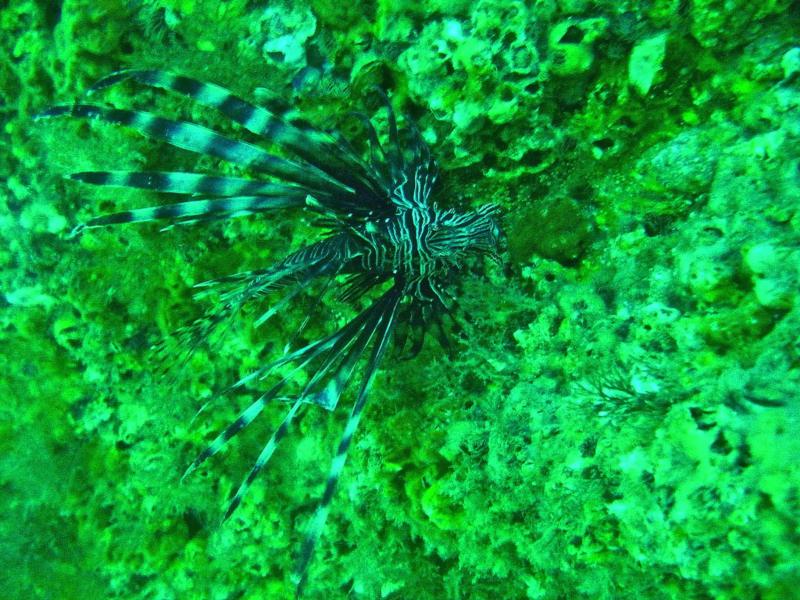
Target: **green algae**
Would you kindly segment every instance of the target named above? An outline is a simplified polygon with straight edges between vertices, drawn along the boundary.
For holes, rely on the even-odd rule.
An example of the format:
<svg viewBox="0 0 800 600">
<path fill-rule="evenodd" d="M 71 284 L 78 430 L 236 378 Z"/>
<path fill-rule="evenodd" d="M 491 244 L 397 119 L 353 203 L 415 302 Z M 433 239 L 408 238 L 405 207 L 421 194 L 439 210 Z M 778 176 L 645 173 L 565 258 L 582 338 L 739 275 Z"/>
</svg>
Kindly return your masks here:
<svg viewBox="0 0 800 600">
<path fill-rule="evenodd" d="M 117 128 L 63 120 L 34 123 L 31 115 L 52 103 L 71 102 L 94 80 L 123 65 L 167 68 L 226 85 L 247 97 L 288 100 L 317 124 L 346 129 L 346 110 L 363 109 L 373 83 L 388 89 L 401 111 L 414 115 L 444 169 L 442 203 L 499 202 L 506 208 L 510 259 L 486 281 L 466 278 L 459 292 L 464 330 L 454 358 L 429 345 L 415 361 L 386 364 L 359 432 L 311 575 L 310 598 L 792 598 L 800 575 L 797 391 L 800 387 L 798 276 L 800 95 L 796 67 L 798 16 L 788 2 L 568 2 L 280 3 L 154 0 L 52 3 L 20 0 L 0 8 L 0 278 L 0 392 L 4 398 L 0 428 L 0 590 L 8 598 L 290 598 L 292 560 L 341 428 L 343 414 L 311 413 L 297 428 L 230 523 L 218 526 L 225 501 L 280 415 L 234 445 L 223 459 L 181 485 L 178 476 L 207 437 L 234 415 L 253 391 L 214 403 L 192 427 L 188 422 L 201 402 L 284 346 L 303 314 L 286 314 L 267 332 L 242 318 L 224 346 L 199 352 L 177 380 L 158 378 L 150 346 L 200 311 L 189 286 L 211 276 L 260 266 L 303 242 L 303 218 L 248 220 L 161 233 L 149 226 L 93 231 L 69 240 L 69 227 L 93 213 L 154 203 L 155 195 L 79 187 L 59 175 L 81 169 L 192 169 L 225 172 L 229 167 L 167 148 Z M 139 106 L 237 133 L 217 114 L 160 92 L 124 85 L 102 96 L 118 106 Z M 660 38 L 657 60 L 642 61 L 639 49 Z"/>
</svg>

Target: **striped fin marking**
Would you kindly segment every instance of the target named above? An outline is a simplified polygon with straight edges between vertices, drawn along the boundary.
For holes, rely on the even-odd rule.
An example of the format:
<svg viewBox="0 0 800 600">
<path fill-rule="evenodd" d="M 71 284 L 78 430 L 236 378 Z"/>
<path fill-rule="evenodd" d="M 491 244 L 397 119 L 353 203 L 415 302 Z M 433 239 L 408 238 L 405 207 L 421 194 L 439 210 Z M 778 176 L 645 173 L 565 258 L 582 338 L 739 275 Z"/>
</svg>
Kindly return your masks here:
<svg viewBox="0 0 800 600">
<path fill-rule="evenodd" d="M 416 165 L 415 172 L 415 192 L 414 197 L 422 199 L 417 204 L 421 207 L 427 204 L 427 200 L 438 176 L 438 168 L 434 159 L 432 158 L 429 147 L 422 137 L 421 133 L 411 119 L 406 120 L 411 123 L 410 130 L 414 157 L 412 165 Z"/>
<path fill-rule="evenodd" d="M 323 261 L 331 261 L 336 257 L 335 248 L 337 241 L 336 237 L 331 237 L 300 248 L 272 266 L 265 268 L 237 273 L 201 282 L 193 286 L 197 288 L 206 288 L 235 283 L 250 285 L 256 282 L 261 286 L 265 280 L 275 282 L 309 268 Z"/>
<path fill-rule="evenodd" d="M 109 109 L 93 105 L 76 104 L 53 107 L 37 115 L 36 119 L 56 117 L 64 115 L 95 120 L 129 127 L 149 137 L 162 140 L 176 147 L 198 153 L 217 157 L 229 162 L 256 169 L 277 177 L 316 189 L 338 192 L 350 190 L 346 186 L 332 179 L 318 168 L 308 165 L 302 165 L 270 154 L 258 147 L 248 143 L 231 139 L 203 126 L 192 123 L 167 119 L 148 112 L 119 109 Z"/>
<path fill-rule="evenodd" d="M 329 404 L 335 405 L 361 356 L 375 333 L 375 326 L 383 315 L 382 306 L 386 304 L 385 299 L 380 299 L 372 308 L 362 312 L 363 318 L 352 321 L 339 331 L 333 345 L 306 357 L 294 369 L 293 374 L 321 354 L 325 354 L 323 362 L 293 404 L 286 416 L 262 450 L 250 471 L 233 496 L 223 518 L 223 522 L 229 518 L 240 504 L 253 482 L 272 456 L 279 443 L 285 436 L 299 408 L 304 404 L 310 403 L 321 404 L 316 398 L 323 395 Z M 212 443 L 192 464 L 184 477 L 190 473 L 201 463 L 221 450 L 229 440 L 261 412 L 263 405 L 257 401 L 242 413 L 239 418 L 217 437 Z M 310 390 L 327 375 L 333 365 L 341 358 L 341 362 L 329 385 L 322 391 L 311 395 Z M 291 374 L 286 377 L 269 392 L 273 396 L 291 378 Z"/>
<path fill-rule="evenodd" d="M 389 145 L 388 160 L 395 173 L 401 173 L 405 171 L 405 164 L 400 143 L 396 117 L 392 106 L 386 94 L 381 88 L 376 88 L 386 107 L 389 127 Z"/>
<path fill-rule="evenodd" d="M 341 328 L 326 337 L 313 341 L 306 345 L 260 367 L 242 377 L 228 388 L 228 391 L 236 390 L 257 379 L 262 379 L 275 369 L 284 365 L 297 361 L 296 369 L 300 368 L 334 348 L 344 340 L 351 340 L 361 329 L 364 323 L 370 315 L 370 311 L 366 310 L 360 313 Z"/>
<path fill-rule="evenodd" d="M 332 348 L 323 364 L 308 382 L 300 398 L 305 402 L 318 405 L 330 410 L 334 409 L 352 375 L 358 361 L 376 332 L 377 327 L 384 312 L 386 304 L 391 300 L 391 290 L 363 312 L 368 316 L 359 336 L 349 349 L 350 342 L 345 340 L 341 340 Z M 320 383 L 335 362 L 343 357 L 334 375 L 320 391 L 311 393 L 311 389 Z M 339 342 L 346 341 L 345 345 Z"/>
<path fill-rule="evenodd" d="M 144 84 L 180 93 L 205 106 L 213 107 L 232 120 L 253 133 L 274 141 L 296 151 L 308 152 L 310 146 L 324 146 L 329 150 L 335 146 L 334 140 L 327 134 L 311 129 L 301 129 L 280 119 L 265 108 L 253 104 L 235 95 L 229 90 L 221 86 L 161 70 L 123 70 L 102 78 L 90 88 L 90 94 L 130 78 Z"/>
<path fill-rule="evenodd" d="M 284 146 L 312 164 L 316 164 L 335 179 L 352 182 L 352 167 L 361 165 L 358 157 L 344 150 L 330 134 L 310 128 L 301 128 L 285 121 L 265 108 L 251 103 L 235 95 L 229 90 L 221 86 L 160 70 L 126 70 L 114 73 L 96 82 L 89 91 L 93 93 L 127 79 L 178 93 L 188 97 L 203 105 L 214 108 L 249 131 Z M 325 163 L 333 159 L 335 163 Z"/>
<path fill-rule="evenodd" d="M 255 479 L 273 455 L 275 450 L 280 442 L 285 436 L 297 412 L 303 404 L 307 403 L 305 392 L 297 398 L 279 426 L 275 431 L 263 449 L 246 477 L 240 485 L 230 502 L 222 521 L 226 522 L 238 507 Z M 363 346 L 357 354 L 359 357 L 363 350 Z"/>
<path fill-rule="evenodd" d="M 200 345 L 211 338 L 215 333 L 219 334 L 221 327 L 229 327 L 233 316 L 238 308 L 230 304 L 223 304 L 215 306 L 204 315 L 196 319 L 188 325 L 178 328 L 174 333 L 179 348 L 179 352 L 176 357 L 176 363 L 182 368 L 186 367 L 190 359 Z M 158 345 L 158 350 L 164 353 L 162 358 L 167 359 L 167 339 Z M 163 368 L 167 368 L 166 363 Z"/>
<path fill-rule="evenodd" d="M 374 126 L 369 118 L 366 114 L 359 112 L 352 112 L 348 114 L 360 121 L 366 133 L 369 152 L 369 166 L 373 173 L 373 177 L 375 177 L 383 188 L 387 190 L 391 188 L 391 179 L 387 167 L 387 156 L 380 142 Z"/>
<path fill-rule="evenodd" d="M 259 327 L 270 319 L 300 293 L 307 289 L 309 283 L 321 275 L 331 270 L 330 265 L 320 261 L 313 263 L 315 268 L 304 269 L 295 267 L 291 272 L 295 279 L 291 290 L 261 314 L 254 323 L 254 327 Z M 282 283 L 286 276 L 283 276 L 278 282 L 269 281 L 266 286 L 267 289 L 275 287 L 277 283 Z M 265 286 L 260 284 L 255 293 L 261 293 Z"/>
<path fill-rule="evenodd" d="M 267 308 L 256 320 L 253 325 L 256 328 L 260 327 L 283 309 L 287 305 L 299 294 L 306 289 L 306 287 L 310 281 L 319 275 L 322 269 L 318 269 L 313 271 L 303 279 L 295 284 L 291 290 L 276 302 Z"/>
<path fill-rule="evenodd" d="M 129 78 L 145 84 L 180 93 L 204 105 L 215 108 L 223 114 L 252 132 L 286 147 L 311 164 L 316 165 L 335 179 L 351 186 L 363 186 L 379 196 L 381 191 L 380 182 L 375 179 L 375 175 L 357 153 L 330 134 L 308 127 L 299 127 L 285 121 L 268 110 L 242 99 L 223 87 L 184 76 L 158 70 L 132 70 L 118 72 L 98 81 L 90 90 L 95 91 Z"/>
<path fill-rule="evenodd" d="M 227 427 L 199 454 L 186 470 L 181 479 L 181 482 L 194 472 L 201 464 L 221 451 L 233 437 L 248 425 L 261 413 L 268 402 L 276 397 L 279 392 L 291 379 L 294 375 L 316 357 L 316 354 L 311 354 L 298 363 L 294 368 L 267 392 L 260 397 L 237 416 L 235 420 Z M 227 388 L 223 394 L 239 388 L 252 378 L 249 374 Z M 270 369 L 276 364 L 272 362 Z"/>
<path fill-rule="evenodd" d="M 70 179 L 97 186 L 122 187 L 151 190 L 179 194 L 204 194 L 214 196 L 255 195 L 276 196 L 281 195 L 294 196 L 304 199 L 308 193 L 300 187 L 242 178 L 219 176 L 211 176 L 197 173 L 179 172 L 139 172 L 117 171 L 88 171 L 69 174 Z"/>
<path fill-rule="evenodd" d="M 285 436 L 297 412 L 302 405 L 301 400 L 296 400 L 283 420 L 261 452 L 247 476 L 241 484 L 232 498 L 222 519 L 223 523 L 229 519 L 238 507 L 252 483 L 271 457 L 280 442 Z"/>
<path fill-rule="evenodd" d="M 322 276 L 333 276 L 340 269 L 342 262 L 336 250 L 336 238 L 328 238 L 314 244 L 301 248 L 270 268 L 244 273 L 197 285 L 207 289 L 195 295 L 208 295 L 216 285 L 220 301 L 240 305 L 251 299 L 280 288 L 291 287 L 290 291 L 275 304 L 266 310 L 254 323 L 257 328 L 270 318 L 295 296 L 306 289 L 311 281 Z"/>
<path fill-rule="evenodd" d="M 217 436 L 195 459 L 186 470 L 181 478 L 181 483 L 196 470 L 201 464 L 221 451 L 233 437 L 246 427 L 261 413 L 268 402 L 276 396 L 285 381 L 282 381 L 266 393 L 261 396 L 238 415 L 236 419 Z"/>
<path fill-rule="evenodd" d="M 389 300 L 383 309 L 376 327 L 377 338 L 374 344 L 364 372 L 360 389 L 331 465 L 324 492 L 309 527 L 300 552 L 294 575 L 297 584 L 295 598 L 301 598 L 307 579 L 308 567 L 316 545 L 320 537 L 330 510 L 330 504 L 347 457 L 348 450 L 362 414 L 370 387 L 390 341 L 394 328 L 397 311 L 402 295 L 398 289 L 392 288 L 387 293 Z"/>
<path fill-rule="evenodd" d="M 241 296 L 250 297 L 254 295 L 263 294 L 286 284 L 285 280 L 313 267 L 318 261 L 311 261 L 307 263 L 294 265 L 290 269 L 281 264 L 274 267 L 242 272 L 197 283 L 192 287 L 200 289 L 194 295 L 194 299 L 201 299 L 212 294 L 219 293 L 221 301 L 231 301 Z"/>
<path fill-rule="evenodd" d="M 312 355 L 307 357 L 293 368 L 291 372 L 284 377 L 267 392 L 260 397 L 238 415 L 236 419 L 217 436 L 195 459 L 186 470 L 181 479 L 181 482 L 190 475 L 204 462 L 224 449 L 228 442 L 258 416 L 269 401 L 275 398 L 280 391 L 298 371 L 308 364 L 316 355 Z M 227 388 L 224 393 L 234 390 L 242 386 L 250 377 L 246 376 Z"/>
<path fill-rule="evenodd" d="M 183 222 L 203 220 L 213 218 L 229 218 L 247 215 L 267 210 L 297 206 L 302 206 L 302 200 L 283 197 L 249 196 L 215 199 L 203 199 L 136 209 L 103 215 L 93 218 L 73 230 L 73 235 L 85 229 L 117 224 L 152 221 L 163 219 L 179 220 Z"/>
<path fill-rule="evenodd" d="M 278 445 L 285 436 L 297 412 L 306 401 L 305 397 L 308 388 L 316 378 L 323 376 L 329 369 L 333 361 L 325 360 L 326 366 L 319 370 L 303 392 L 296 400 L 257 458 L 250 471 L 237 490 L 231 500 L 222 521 L 228 520 L 238 507 L 255 479 L 270 459 Z M 351 344 L 353 337 L 363 328 L 363 324 L 358 330 L 338 339 L 336 343 L 328 351 L 329 356 L 335 357 Z M 360 350 L 356 352 L 357 356 L 353 359 L 352 352 L 344 359 L 345 363 L 354 365 L 363 350 L 363 345 Z M 298 366 L 296 370 L 313 360 L 314 356 L 307 358 Z M 365 335 L 362 331 L 356 346 Z M 220 449 L 227 440 L 223 439 L 220 445 Z M 225 432 L 219 436 L 223 438 Z M 218 441 L 216 439 L 212 446 Z"/>
<path fill-rule="evenodd" d="M 310 362 L 328 352 L 349 344 L 363 327 L 365 322 L 371 315 L 370 310 L 365 310 L 352 319 L 344 326 L 327 336 L 314 341 L 275 360 L 249 373 L 230 386 L 229 390 L 235 390 L 257 379 L 262 379 L 273 370 L 284 365 L 297 361 L 302 361 L 297 364 L 297 368 L 301 368 Z"/>
<path fill-rule="evenodd" d="M 275 397 L 296 372 L 304 367 L 321 353 L 327 354 L 323 363 L 317 370 L 280 425 L 262 451 L 250 472 L 233 497 L 223 520 L 227 520 L 236 509 L 259 472 L 266 464 L 286 432 L 300 405 L 304 403 L 312 403 L 321 405 L 332 410 L 337 403 L 357 363 L 373 336 L 380 321 L 385 315 L 386 304 L 389 300 L 396 301 L 385 297 L 378 301 L 374 306 L 363 313 L 365 318 L 354 320 L 339 331 L 332 346 L 308 355 L 284 378 L 249 406 L 205 448 L 189 466 L 183 475 L 181 481 L 193 473 L 201 464 L 221 451 L 233 437 L 250 424 L 263 410 L 267 403 Z M 321 391 L 311 395 L 310 389 L 326 376 L 332 365 L 343 356 L 339 367 L 327 386 Z M 227 390 L 229 391 L 241 386 L 242 379 Z M 354 432 L 357 421 L 351 426 Z"/>
</svg>

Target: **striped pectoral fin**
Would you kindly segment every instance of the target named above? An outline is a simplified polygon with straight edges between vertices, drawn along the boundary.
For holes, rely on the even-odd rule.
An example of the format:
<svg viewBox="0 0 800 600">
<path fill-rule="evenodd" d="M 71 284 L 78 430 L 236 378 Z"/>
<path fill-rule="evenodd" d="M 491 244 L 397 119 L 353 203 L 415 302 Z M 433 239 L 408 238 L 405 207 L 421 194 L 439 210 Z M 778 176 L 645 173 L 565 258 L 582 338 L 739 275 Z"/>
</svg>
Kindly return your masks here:
<svg viewBox="0 0 800 600">
<path fill-rule="evenodd" d="M 347 349 L 351 346 L 356 338 L 365 328 L 365 322 L 368 316 L 367 311 L 359 315 L 345 326 L 326 337 L 316 340 L 269 363 L 242 378 L 233 385 L 230 389 L 236 389 L 256 379 L 263 378 L 268 373 L 279 367 L 293 362 L 296 368 L 293 373 L 318 359 L 323 361 L 318 367 L 298 399 L 302 403 L 320 403 L 312 401 L 314 396 L 310 391 L 328 372 L 333 364 L 344 355 L 347 362 L 349 355 L 354 364 L 358 357 L 346 354 Z"/>
<path fill-rule="evenodd" d="M 385 298 L 375 303 L 374 310 L 368 310 L 331 336 L 318 342 L 314 352 L 301 353 L 295 371 L 300 369 L 319 356 L 324 356 L 323 363 L 317 370 L 301 395 L 296 398 L 284 419 L 263 449 L 250 471 L 233 496 L 223 519 L 227 520 L 238 507 L 252 483 L 271 457 L 286 433 L 300 407 L 309 402 L 309 390 L 327 374 L 333 364 L 341 358 L 341 362 L 332 381 L 337 382 L 327 392 L 335 395 L 337 400 L 347 382 L 358 360 L 376 331 L 375 325 L 384 316 L 387 303 Z M 257 409 L 250 407 L 227 430 L 223 431 L 195 461 L 187 472 L 187 474 L 208 458 L 223 448 L 226 442 L 251 421 L 244 418 L 248 412 Z M 289 374 L 271 390 L 270 397 L 274 397 L 293 374 Z M 329 340 L 331 344 L 321 344 Z"/>
<path fill-rule="evenodd" d="M 350 380 L 357 364 L 375 334 L 387 302 L 391 300 L 383 296 L 364 312 L 368 317 L 355 338 L 355 330 L 352 335 L 342 338 L 331 348 L 322 364 L 317 370 L 306 386 L 301 398 L 303 402 L 320 406 L 331 411 L 335 409 L 342 394 Z M 312 389 L 323 381 L 333 366 L 338 362 L 338 367 L 321 390 L 311 393 Z"/>
<path fill-rule="evenodd" d="M 297 371 L 315 359 L 323 355 L 344 338 L 354 336 L 353 330 L 362 324 L 355 319 L 329 336 L 314 341 L 258 368 L 242 377 L 229 387 L 229 392 L 238 389 L 250 383 L 264 378 L 276 369 L 287 364 L 294 363 L 294 370 L 285 377 L 286 382 Z"/>
<path fill-rule="evenodd" d="M 63 115 L 95 120 L 129 127 L 149 137 L 165 141 L 174 146 L 202 154 L 207 154 L 242 165 L 253 166 L 270 163 L 274 160 L 282 160 L 271 156 L 256 146 L 227 138 L 205 127 L 192 123 L 167 119 L 148 112 L 100 107 L 95 105 L 77 104 L 52 107 L 39 114 L 37 118 L 57 117 Z"/>
<path fill-rule="evenodd" d="M 184 223 L 215 219 L 223 219 L 239 217 L 270 210 L 301 206 L 303 201 L 287 197 L 247 196 L 216 199 L 202 199 L 130 210 L 98 216 L 77 227 L 73 233 L 86 229 L 119 224 L 163 220 L 170 220 Z"/>
<path fill-rule="evenodd" d="M 220 301 L 241 305 L 253 299 L 257 299 L 277 290 L 289 288 L 288 290 L 267 308 L 254 322 L 254 327 L 259 327 L 278 313 L 297 296 L 306 290 L 312 281 L 322 276 L 331 276 L 336 270 L 337 265 L 327 260 L 325 256 L 308 253 L 302 260 L 285 260 L 270 269 L 253 272 L 248 276 L 240 277 L 213 283 L 205 282 L 205 294 L 216 293 Z"/>
<path fill-rule="evenodd" d="M 260 269 L 200 282 L 193 286 L 197 290 L 193 295 L 194 300 L 201 300 L 210 296 L 216 297 L 223 302 L 234 302 L 243 295 L 249 298 L 255 295 L 262 295 L 279 287 L 286 274 L 270 269 Z"/>
<path fill-rule="evenodd" d="M 268 321 L 282 310 L 286 306 L 298 295 L 304 290 L 306 285 L 313 279 L 313 275 L 302 280 L 302 282 L 298 283 L 287 293 L 276 302 L 274 303 L 258 317 L 254 323 L 254 327 L 258 328 Z"/>
<path fill-rule="evenodd" d="M 289 411 L 262 450 L 247 476 L 240 485 L 232 497 L 222 520 L 223 523 L 228 520 L 238 507 L 255 479 L 270 459 L 281 440 L 285 437 L 293 420 L 302 404 L 298 399 L 292 405 Z"/>
<path fill-rule="evenodd" d="M 351 366 L 342 365 L 321 390 L 311 393 L 304 394 L 301 399 L 303 402 L 317 405 L 329 411 L 335 410 L 339 400 L 351 377 L 355 364 L 355 359 Z M 363 351 L 363 347 L 361 349 L 350 354 L 357 359 Z"/>
<path fill-rule="evenodd" d="M 276 386 L 268 392 L 260 397 L 243 411 L 239 414 L 237 418 L 216 437 L 197 457 L 188 467 L 181 478 L 181 482 L 190 475 L 204 462 L 221 451 L 233 437 L 250 424 L 263 410 L 268 401 L 275 397 L 281 387 Z"/>
<path fill-rule="evenodd" d="M 287 353 L 283 356 L 258 369 L 244 377 L 235 385 L 239 387 L 255 379 L 263 377 L 267 373 L 277 368 L 290 363 L 304 365 L 318 358 L 324 359 L 325 356 L 330 356 L 331 349 L 337 348 L 341 345 L 348 345 L 362 329 L 366 320 L 370 317 L 370 311 L 368 310 L 360 313 L 343 327 L 325 337 L 313 341 L 302 347 Z"/>
<path fill-rule="evenodd" d="M 388 166 L 387 156 L 377 134 L 374 126 L 367 115 L 358 111 L 353 111 L 347 114 L 361 122 L 366 135 L 369 154 L 368 163 L 358 157 L 359 170 L 358 168 L 357 175 L 362 185 L 373 192 L 378 197 L 382 197 L 392 186 L 392 178 Z M 346 140 L 342 139 L 340 145 L 350 144 Z M 347 151 L 354 154 L 354 150 Z"/>
<path fill-rule="evenodd" d="M 263 196 L 291 198 L 302 205 L 308 193 L 305 189 L 295 186 L 235 177 L 217 176 L 185 172 L 143 172 L 121 171 L 88 171 L 69 174 L 69 179 L 98 186 L 121 187 L 150 190 L 178 194 L 202 194 L 212 196 Z"/>
<path fill-rule="evenodd" d="M 247 286 L 256 286 L 260 288 L 266 285 L 273 285 L 285 279 L 308 271 L 319 265 L 322 271 L 327 272 L 331 269 L 336 270 L 330 265 L 337 265 L 337 246 L 333 238 L 328 238 L 321 241 L 301 247 L 271 267 L 237 273 L 205 281 L 195 284 L 194 288 L 207 288 L 211 289 L 235 285 L 240 288 Z"/>
<path fill-rule="evenodd" d="M 214 288 L 231 284 L 238 284 L 247 283 L 258 277 L 267 275 L 274 269 L 270 268 L 260 269 L 240 272 L 204 281 L 194 284 L 193 288 Z"/>
<path fill-rule="evenodd" d="M 304 165 L 272 155 L 255 145 L 226 137 L 210 129 L 197 124 L 160 117 L 148 112 L 99 107 L 95 105 L 76 104 L 51 107 L 37 115 L 37 119 L 61 116 L 70 116 L 126 126 L 146 136 L 164 141 L 176 147 L 201 154 L 212 156 L 266 173 L 310 188 L 338 192 L 349 192 L 353 190 L 311 165 Z"/>
<path fill-rule="evenodd" d="M 379 366 L 390 342 L 395 326 L 397 310 L 402 294 L 396 289 L 391 289 L 383 297 L 386 301 L 381 308 L 378 321 L 374 330 L 376 338 L 366 365 L 359 392 L 346 425 L 331 465 L 323 494 L 307 531 L 305 539 L 301 547 L 294 573 L 296 584 L 296 599 L 302 596 L 307 578 L 308 569 L 314 550 L 323 530 L 330 510 L 330 506 L 355 432 L 366 404 L 367 396 Z"/>
<path fill-rule="evenodd" d="M 334 140 L 326 133 L 309 128 L 300 128 L 285 121 L 265 108 L 244 100 L 222 86 L 161 70 L 134 70 L 121 71 L 108 75 L 94 84 L 89 92 L 93 93 L 128 79 L 181 94 L 203 105 L 217 109 L 224 115 L 253 133 L 260 135 L 293 150 L 298 149 L 306 151 L 310 148 L 317 150 L 328 149 L 335 146 Z"/>
<path fill-rule="evenodd" d="M 312 281 L 323 275 L 330 274 L 332 269 L 330 264 L 325 261 L 323 257 L 317 256 L 308 261 L 300 261 L 296 263 L 284 264 L 271 275 L 264 276 L 254 281 L 249 295 L 263 295 L 264 291 L 287 287 L 291 288 L 278 301 L 274 303 L 258 317 L 254 323 L 254 327 L 259 327 L 276 315 L 297 296 L 308 288 Z"/>
<path fill-rule="evenodd" d="M 214 108 L 249 131 L 283 146 L 313 164 L 317 164 L 336 179 L 347 180 L 349 174 L 347 168 L 355 164 L 352 156 L 344 152 L 329 134 L 309 127 L 302 127 L 289 123 L 265 108 L 244 100 L 222 86 L 160 70 L 127 70 L 111 74 L 97 82 L 90 91 L 94 92 L 128 79 L 181 94 L 203 105 Z"/>
<path fill-rule="evenodd" d="M 285 435 L 294 417 L 301 406 L 309 402 L 309 389 L 326 375 L 332 365 L 344 355 L 330 386 L 323 393 L 335 402 L 341 394 L 357 362 L 376 330 L 375 323 L 384 316 L 385 300 L 378 305 L 382 310 L 367 311 L 333 334 L 263 367 L 236 382 L 228 390 L 240 388 L 247 382 L 280 365 L 296 361 L 294 370 L 286 376 L 268 392 L 247 408 L 201 452 L 188 468 L 181 479 L 186 478 L 204 462 L 222 450 L 230 440 L 259 415 L 267 402 L 275 397 L 294 374 L 316 358 L 323 357 L 323 364 L 316 372 L 302 394 L 295 401 L 281 424 L 263 449 L 248 475 L 236 491 L 222 521 L 228 519 L 238 506 L 252 483 L 271 457 L 278 444 Z"/>
<path fill-rule="evenodd" d="M 382 89 L 378 88 L 378 91 L 386 107 L 389 129 L 389 149 L 388 154 L 390 163 L 396 172 L 403 172 L 405 169 L 405 164 L 402 149 L 400 142 L 396 116 L 391 103 L 387 95 Z"/>
<path fill-rule="evenodd" d="M 133 78 L 133 74 L 137 71 L 125 69 L 113 72 L 97 81 L 86 91 L 86 96 L 90 96 L 99 91 L 108 87 L 110 87 L 119 83 Z"/>
</svg>

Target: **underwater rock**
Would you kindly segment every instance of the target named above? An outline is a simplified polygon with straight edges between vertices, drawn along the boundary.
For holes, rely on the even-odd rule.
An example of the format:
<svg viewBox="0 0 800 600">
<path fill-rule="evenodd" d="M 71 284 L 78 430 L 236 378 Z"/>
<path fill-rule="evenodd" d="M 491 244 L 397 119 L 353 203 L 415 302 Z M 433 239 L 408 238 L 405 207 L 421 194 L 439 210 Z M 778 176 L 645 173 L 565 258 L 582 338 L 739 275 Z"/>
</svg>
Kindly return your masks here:
<svg viewBox="0 0 800 600">
<path fill-rule="evenodd" d="M 556 261 L 564 265 L 571 265 L 579 261 L 588 247 L 595 233 L 595 226 L 587 210 L 572 198 L 560 197 L 546 203 L 532 203 L 515 222 L 515 226 L 509 236 L 509 250 L 514 261 L 521 262 L 529 260 L 533 254 Z"/>
<path fill-rule="evenodd" d="M 730 303 L 738 296 L 736 276 L 737 272 L 737 265 L 740 260 L 736 249 L 731 246 L 723 230 L 709 222 L 699 221 L 694 224 L 694 235 L 687 235 L 683 243 L 676 248 L 677 273 L 679 281 L 689 289 L 694 297 L 702 302 L 713 303 Z"/>
<path fill-rule="evenodd" d="M 642 177 L 646 186 L 653 189 L 669 190 L 691 194 L 697 194 L 709 189 L 714 177 L 716 165 L 722 151 L 719 143 L 731 137 L 729 128 L 720 127 L 712 129 L 694 128 L 683 131 L 669 141 L 654 146 L 646 152 L 636 165 L 637 174 Z"/>
<path fill-rule="evenodd" d="M 745 255 L 745 264 L 753 275 L 753 291 L 760 305 L 771 309 L 790 309 L 793 305 L 798 292 L 798 267 L 800 259 L 796 251 L 779 247 L 770 242 L 765 242 L 753 246 Z"/>
<path fill-rule="evenodd" d="M 642 96 L 646 95 L 661 74 L 662 64 L 665 56 L 668 32 L 662 32 L 643 40 L 636 44 L 630 54 L 628 66 L 628 81 Z"/>
<path fill-rule="evenodd" d="M 580 20 L 570 19 L 561 22 L 551 29 L 548 39 L 549 57 L 549 68 L 555 74 L 561 76 L 570 76 L 584 73 L 592 67 L 594 60 L 593 44 L 605 31 L 609 22 L 603 18 L 592 18 Z"/>
</svg>

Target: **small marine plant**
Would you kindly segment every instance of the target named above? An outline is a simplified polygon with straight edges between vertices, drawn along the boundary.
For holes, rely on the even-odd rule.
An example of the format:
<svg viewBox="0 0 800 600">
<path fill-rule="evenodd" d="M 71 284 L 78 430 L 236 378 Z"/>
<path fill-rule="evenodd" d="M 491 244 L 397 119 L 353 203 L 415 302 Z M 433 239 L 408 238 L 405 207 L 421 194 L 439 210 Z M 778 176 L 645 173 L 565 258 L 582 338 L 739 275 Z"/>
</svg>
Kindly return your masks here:
<svg viewBox="0 0 800 600">
<path fill-rule="evenodd" d="M 577 383 L 575 387 L 578 394 L 591 401 L 600 417 L 614 421 L 627 418 L 636 413 L 644 414 L 663 415 L 681 394 L 667 377 L 657 376 L 645 363 L 639 363 L 632 367 L 615 361 L 587 379 Z"/>
<path fill-rule="evenodd" d="M 195 123 L 168 119 L 146 112 L 82 104 L 56 106 L 44 111 L 38 118 L 69 116 L 125 126 L 172 146 L 232 163 L 251 174 L 250 178 L 183 172 L 90 171 L 70 174 L 70 179 L 94 185 L 142 189 L 186 196 L 185 201 L 97 216 L 75 228 L 75 235 L 86 229 L 128 223 L 162 220 L 174 225 L 269 213 L 280 209 L 304 208 L 319 215 L 320 236 L 268 267 L 224 276 L 198 284 L 200 295 L 216 294 L 217 301 L 201 317 L 176 333 L 187 355 L 243 308 L 278 297 L 260 312 L 256 325 L 266 322 L 315 281 L 347 302 L 366 301 L 366 308 L 338 329 L 276 358 L 231 385 L 228 391 L 272 379 L 274 383 L 250 404 L 190 463 L 184 478 L 217 453 L 274 400 L 289 400 L 286 416 L 266 444 L 229 503 L 224 519 L 230 517 L 301 411 L 313 404 L 333 411 L 351 379 L 358 382 L 350 414 L 330 468 L 324 491 L 308 528 L 295 571 L 296 595 L 302 594 L 311 557 L 321 532 L 372 382 L 390 345 L 413 356 L 421 349 L 426 333 L 433 331 L 443 345 L 448 342 L 443 319 L 453 311 L 452 279 L 464 262 L 479 254 L 497 259 L 501 232 L 497 222 L 498 207 L 489 203 L 472 210 L 443 209 L 432 201 L 438 174 L 436 163 L 417 128 L 410 122 L 401 130 L 386 95 L 388 131 L 380 137 L 368 117 L 360 115 L 366 135 L 364 156 L 339 135 L 288 120 L 285 114 L 252 104 L 217 85 L 158 70 L 124 70 L 103 78 L 90 89 L 93 93 L 126 80 L 175 92 L 215 109 L 250 132 L 282 148 L 290 158 L 271 154 L 259 145 L 234 139 Z M 286 393 L 300 371 L 308 373 L 308 380 L 296 393 Z"/>
</svg>

